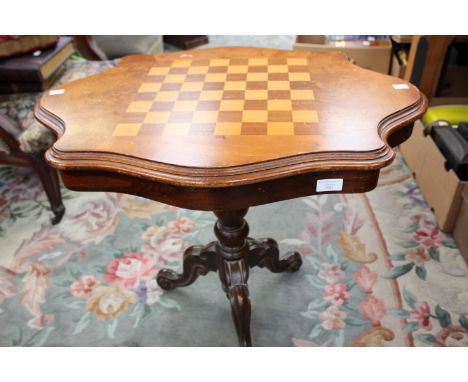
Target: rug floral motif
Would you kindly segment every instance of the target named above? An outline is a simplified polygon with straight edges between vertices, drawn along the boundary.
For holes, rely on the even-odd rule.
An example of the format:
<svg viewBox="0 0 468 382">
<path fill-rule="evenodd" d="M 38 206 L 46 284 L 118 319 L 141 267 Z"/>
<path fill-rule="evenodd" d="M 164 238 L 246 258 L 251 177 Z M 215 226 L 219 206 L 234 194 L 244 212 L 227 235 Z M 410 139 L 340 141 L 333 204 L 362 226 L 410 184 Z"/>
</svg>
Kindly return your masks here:
<svg viewBox="0 0 468 382">
<path fill-rule="evenodd" d="M 26 170 L 0 166 L 0 346 L 107 346 L 111 345 L 144 346 L 236 346 L 228 305 L 215 274 L 206 276 L 184 290 L 167 292 L 160 289 L 155 280 L 156 272 L 165 267 L 180 269 L 183 250 L 193 244 L 200 244 L 213 239 L 212 228 L 214 217 L 211 213 L 180 209 L 130 195 L 110 193 L 77 193 L 63 189 L 67 211 L 63 221 L 55 226 L 49 225 L 50 212 L 41 187 L 34 174 Z M 248 216 L 252 234 L 270 235 L 278 240 L 283 250 L 297 249 L 304 257 L 304 265 L 298 273 L 277 276 L 262 270 L 253 270 L 250 281 L 253 307 L 252 331 L 257 346 L 468 346 L 468 287 L 467 268 L 452 239 L 437 229 L 432 212 L 425 203 L 403 160 L 398 156 L 397 161 L 382 172 L 380 183 L 376 190 L 366 194 L 312 196 L 250 209 Z"/>
</svg>

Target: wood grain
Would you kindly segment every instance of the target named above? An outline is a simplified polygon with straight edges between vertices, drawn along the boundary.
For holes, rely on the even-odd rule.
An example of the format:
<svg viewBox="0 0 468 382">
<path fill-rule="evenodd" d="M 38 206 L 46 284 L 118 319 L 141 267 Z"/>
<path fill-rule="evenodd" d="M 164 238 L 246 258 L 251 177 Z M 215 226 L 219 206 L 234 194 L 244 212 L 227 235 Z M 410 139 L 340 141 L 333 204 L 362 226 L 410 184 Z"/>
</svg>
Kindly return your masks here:
<svg viewBox="0 0 468 382">
<path fill-rule="evenodd" d="M 424 112 L 427 106 L 426 99 L 414 86 L 398 79 L 363 69 L 349 63 L 342 54 L 335 53 L 295 52 L 241 47 L 209 49 L 189 52 L 125 57 L 117 67 L 106 72 L 61 86 L 66 91 L 61 95 L 44 95 L 36 107 L 36 117 L 56 132 L 59 138 L 47 154 L 48 161 L 54 166 L 71 174 L 75 171 L 100 171 L 159 182 L 169 185 L 199 188 L 223 188 L 268 181 L 312 172 L 375 171 L 391 162 L 394 156 L 390 146 L 399 142 L 391 136 L 405 137 L 411 129 L 412 122 Z M 318 118 L 312 134 L 283 136 L 275 135 L 193 135 L 164 136 L 158 135 L 112 136 L 116 126 L 120 123 L 131 101 L 149 73 L 150 68 L 187 61 L 200 63 L 207 60 L 229 60 L 229 66 L 253 58 L 257 60 L 260 68 L 262 63 L 288 59 L 306 59 L 314 99 L 305 111 L 315 111 Z M 266 101 L 260 93 L 250 101 L 256 102 L 281 100 L 283 95 L 281 90 L 268 94 Z M 409 88 L 402 90 L 393 89 L 393 84 L 406 84 Z M 280 113 L 273 116 L 281 122 L 283 117 Z M 242 110 L 246 107 L 256 107 L 248 102 Z"/>
</svg>

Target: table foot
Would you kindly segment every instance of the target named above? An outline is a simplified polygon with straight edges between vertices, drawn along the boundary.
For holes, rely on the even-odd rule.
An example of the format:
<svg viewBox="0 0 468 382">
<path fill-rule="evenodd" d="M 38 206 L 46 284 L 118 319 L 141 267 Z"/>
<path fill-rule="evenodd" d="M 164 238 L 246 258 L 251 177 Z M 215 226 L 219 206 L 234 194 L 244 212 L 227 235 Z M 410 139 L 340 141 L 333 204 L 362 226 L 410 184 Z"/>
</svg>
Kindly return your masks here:
<svg viewBox="0 0 468 382">
<path fill-rule="evenodd" d="M 255 266 L 266 268 L 275 273 L 288 272 L 296 272 L 302 266 L 302 258 L 298 252 L 288 252 L 283 259 L 280 259 L 278 244 L 272 239 L 261 239 L 257 240 L 249 238 L 248 241 L 250 249 L 248 256 L 248 261 L 251 268 Z"/>
<path fill-rule="evenodd" d="M 249 266 L 246 259 L 247 259 L 249 248 L 247 237 L 249 230 L 248 224 L 244 219 L 248 209 L 236 211 L 216 211 L 215 213 L 218 218 L 214 230 L 218 241 L 216 248 L 218 254 L 219 268 L 219 276 L 224 290 L 231 305 L 231 311 L 239 342 L 241 346 L 252 346 L 250 331 L 251 306 L 247 282 L 249 275 Z"/>
<path fill-rule="evenodd" d="M 169 290 L 179 287 L 187 286 L 193 283 L 200 275 L 205 275 L 210 271 L 217 271 L 218 267 L 218 263 L 216 249 L 216 242 L 213 242 L 205 246 L 192 246 L 185 251 L 183 257 L 183 272 L 180 274 L 172 270 L 164 269 L 159 272 L 157 276 L 157 282 L 162 289 Z"/>
<path fill-rule="evenodd" d="M 157 281 L 161 288 L 168 290 L 192 284 L 201 275 L 205 275 L 211 271 L 218 271 L 222 286 L 230 303 L 232 316 L 239 341 L 241 346 L 252 346 L 250 329 L 251 313 L 251 305 L 247 283 L 249 276 L 249 269 L 255 266 L 264 267 L 275 273 L 286 272 L 296 272 L 302 264 L 301 256 L 296 252 L 291 252 L 280 260 L 278 245 L 273 239 L 264 239 L 256 240 L 248 237 L 249 227 L 244 218 L 248 209 L 233 211 L 214 211 L 218 219 L 214 228 L 215 234 L 218 240 L 205 246 L 193 246 L 185 251 L 183 261 L 183 272 L 179 274 L 171 270 L 165 269 L 161 270 L 157 277 Z"/>
<path fill-rule="evenodd" d="M 247 285 L 248 273 L 248 269 L 243 258 L 239 260 L 233 261 L 223 260 L 222 265 L 220 268 L 220 277 L 226 294 L 231 306 L 231 312 L 238 338 L 240 346 L 252 346 L 250 330 L 251 306 L 248 287 Z"/>
</svg>

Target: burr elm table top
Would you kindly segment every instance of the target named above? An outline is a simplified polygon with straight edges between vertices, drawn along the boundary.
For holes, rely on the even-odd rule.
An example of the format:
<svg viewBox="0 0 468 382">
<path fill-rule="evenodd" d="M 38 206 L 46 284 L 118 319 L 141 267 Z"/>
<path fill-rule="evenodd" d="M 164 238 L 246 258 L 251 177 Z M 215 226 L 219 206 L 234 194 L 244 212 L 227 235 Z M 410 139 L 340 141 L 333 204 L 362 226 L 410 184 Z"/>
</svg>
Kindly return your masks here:
<svg viewBox="0 0 468 382">
<path fill-rule="evenodd" d="M 345 179 L 344 192 L 360 192 L 371 188 L 378 175 L 378 169 L 388 164 L 395 157 L 391 147 L 410 136 L 413 121 L 423 113 L 427 106 L 425 97 L 412 85 L 399 79 L 353 66 L 342 53 L 286 51 L 268 49 L 233 47 L 180 52 L 157 55 L 138 55 L 125 57 L 111 70 L 54 88 L 43 95 L 36 107 L 36 117 L 56 132 L 59 138 L 45 156 L 51 164 L 70 176 L 80 171 L 102 171 L 113 177 L 135 177 L 142 180 L 160 182 L 167 186 L 202 188 L 224 188 L 272 181 L 305 174 L 332 173 Z M 347 172 L 373 174 L 368 187 L 357 187 L 358 182 L 346 182 Z M 82 177 L 79 185 L 64 179 L 74 189 L 90 189 Z M 132 192 L 150 197 L 148 191 Z M 118 186 L 106 186 L 114 191 Z M 316 192 L 313 184 L 309 190 Z"/>
</svg>

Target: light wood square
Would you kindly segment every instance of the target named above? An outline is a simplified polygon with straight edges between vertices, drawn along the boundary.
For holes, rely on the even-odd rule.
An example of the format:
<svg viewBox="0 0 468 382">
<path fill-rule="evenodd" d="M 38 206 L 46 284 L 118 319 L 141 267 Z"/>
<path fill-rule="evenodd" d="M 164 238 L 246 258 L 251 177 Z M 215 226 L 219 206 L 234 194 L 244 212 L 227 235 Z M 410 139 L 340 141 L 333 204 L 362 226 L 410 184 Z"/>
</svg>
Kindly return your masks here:
<svg viewBox="0 0 468 382">
<path fill-rule="evenodd" d="M 292 123 L 284 122 L 269 122 L 267 126 L 267 135 L 271 136 L 272 135 L 294 135 L 294 126 Z"/>
<path fill-rule="evenodd" d="M 290 92 L 292 101 L 293 100 L 314 100 L 314 92 L 311 90 L 291 90 Z"/>
<path fill-rule="evenodd" d="M 155 101 L 174 101 L 177 99 L 179 92 L 177 91 L 160 91 L 162 92 L 158 92 L 155 98 Z"/>
<path fill-rule="evenodd" d="M 291 111 L 292 109 L 292 104 L 291 100 L 286 100 L 280 99 L 278 100 L 268 100 L 268 110 L 271 111 Z"/>
<path fill-rule="evenodd" d="M 168 120 L 171 113 L 169 112 L 149 112 L 146 116 L 144 122 L 146 124 L 151 124 L 166 123 Z"/>
<path fill-rule="evenodd" d="M 162 135 L 167 136 L 185 136 L 189 134 L 191 126 L 191 123 L 167 123 L 164 128 L 163 133 Z"/>
<path fill-rule="evenodd" d="M 247 76 L 247 81 L 268 81 L 268 73 L 248 73 Z"/>
<path fill-rule="evenodd" d="M 310 81 L 310 75 L 309 73 L 301 72 L 291 72 L 293 73 L 289 73 L 289 80 L 292 81 Z"/>
<path fill-rule="evenodd" d="M 188 68 L 188 74 L 206 74 L 208 71 L 208 66 L 196 66 Z"/>
<path fill-rule="evenodd" d="M 242 116 L 242 122 L 260 122 L 258 123 L 267 122 L 268 120 L 268 113 L 267 111 L 259 110 L 244 110 Z"/>
<path fill-rule="evenodd" d="M 217 121 L 218 115 L 218 111 L 198 111 L 194 113 L 192 121 L 194 123 L 213 123 Z"/>
<path fill-rule="evenodd" d="M 207 73 L 205 77 L 205 82 L 225 82 L 226 80 L 227 74 L 225 73 Z"/>
<path fill-rule="evenodd" d="M 148 101 L 134 101 L 132 102 L 131 102 L 126 111 L 127 112 L 148 112 L 150 109 L 153 103 L 154 102 Z"/>
<path fill-rule="evenodd" d="M 192 60 L 177 60 L 172 63 L 172 67 L 189 67 L 191 64 Z"/>
<path fill-rule="evenodd" d="M 165 76 L 164 82 L 167 83 L 183 83 L 185 80 L 186 75 L 182 74 L 169 74 Z"/>
<path fill-rule="evenodd" d="M 292 111 L 293 122 L 315 123 L 318 122 L 318 116 L 316 111 L 314 110 L 294 110 L 296 111 Z"/>
<path fill-rule="evenodd" d="M 186 82 L 182 84 L 181 90 L 184 91 L 201 91 L 203 88 L 204 83 L 202 82 Z"/>
<path fill-rule="evenodd" d="M 246 65 L 239 65 L 237 66 L 229 66 L 227 70 L 227 73 L 232 74 L 243 74 L 248 72 L 248 66 Z"/>
<path fill-rule="evenodd" d="M 174 104 L 172 111 L 195 111 L 197 108 L 197 101 L 176 101 Z"/>
<path fill-rule="evenodd" d="M 272 65 L 268 67 L 268 72 L 271 73 L 287 73 L 288 71 L 288 66 L 286 65 Z"/>
<path fill-rule="evenodd" d="M 212 59 L 210 62 L 210 66 L 228 66 L 229 64 L 229 59 Z"/>
<path fill-rule="evenodd" d="M 252 66 L 252 65 L 257 66 L 269 65 L 268 64 L 268 59 L 264 58 L 252 58 L 248 60 L 248 64 Z"/>
<path fill-rule="evenodd" d="M 118 124 L 114 130 L 112 134 L 112 136 L 136 136 L 141 126 L 141 124 L 137 123 L 124 123 L 122 124 Z"/>
<path fill-rule="evenodd" d="M 214 134 L 217 135 L 227 135 L 234 136 L 241 135 L 241 123 L 233 122 L 230 122 L 226 123 L 217 123 L 215 129 Z"/>
<path fill-rule="evenodd" d="M 246 82 L 244 81 L 228 81 L 230 82 L 225 82 L 224 86 L 224 90 L 245 90 L 246 88 Z"/>
<path fill-rule="evenodd" d="M 268 83 L 268 90 L 289 90 L 290 88 L 290 82 L 288 81 L 271 81 L 269 82 Z"/>
<path fill-rule="evenodd" d="M 248 100 L 267 100 L 268 98 L 268 91 L 266 90 L 246 90 L 245 93 L 245 99 Z"/>
<path fill-rule="evenodd" d="M 287 61 L 288 65 L 298 65 L 300 66 L 309 64 L 306 58 L 288 58 Z"/>
<path fill-rule="evenodd" d="M 244 107 L 244 101 L 242 100 L 221 100 L 219 110 L 222 111 L 242 111 Z"/>
<path fill-rule="evenodd" d="M 165 75 L 169 73 L 170 68 L 168 67 L 155 67 L 151 68 L 148 74 L 148 75 L 152 76 L 157 75 Z"/>
<path fill-rule="evenodd" d="M 138 90 L 138 92 L 142 93 L 149 92 L 156 92 L 160 90 L 162 84 L 160 83 L 143 83 Z"/>
<path fill-rule="evenodd" d="M 222 90 L 213 90 L 211 91 L 202 91 L 200 95 L 199 100 L 204 101 L 216 101 L 221 100 L 223 92 Z"/>
</svg>

